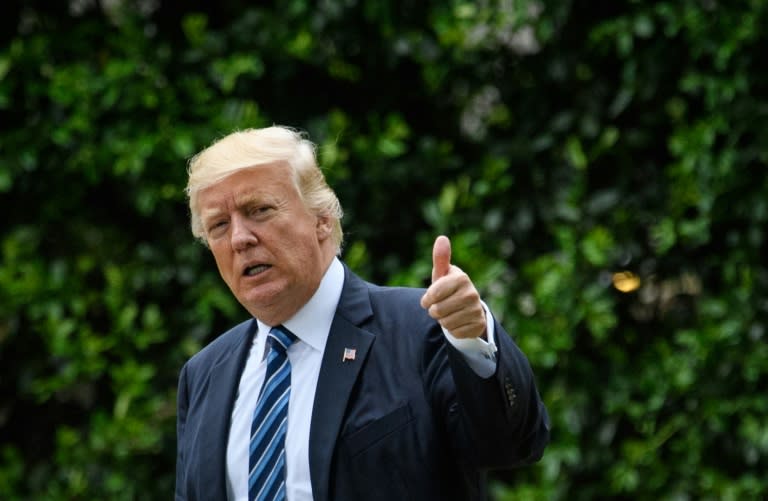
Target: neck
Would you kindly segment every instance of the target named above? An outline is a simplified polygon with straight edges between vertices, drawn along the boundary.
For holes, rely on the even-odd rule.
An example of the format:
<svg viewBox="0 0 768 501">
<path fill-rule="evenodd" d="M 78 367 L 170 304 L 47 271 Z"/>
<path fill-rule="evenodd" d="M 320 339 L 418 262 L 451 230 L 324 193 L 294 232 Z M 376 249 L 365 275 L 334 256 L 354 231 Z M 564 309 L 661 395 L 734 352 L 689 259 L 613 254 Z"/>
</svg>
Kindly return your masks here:
<svg viewBox="0 0 768 501">
<path fill-rule="evenodd" d="M 325 254 L 316 269 L 320 270 L 313 279 L 311 285 L 304 289 L 304 293 L 300 296 L 295 295 L 287 298 L 276 298 L 274 303 L 267 305 L 261 308 L 247 308 L 250 314 L 257 318 L 267 325 L 274 326 L 279 325 L 290 319 L 302 308 L 307 304 L 317 291 L 323 278 L 327 272 L 329 267 L 336 255 L 331 252 Z"/>
</svg>

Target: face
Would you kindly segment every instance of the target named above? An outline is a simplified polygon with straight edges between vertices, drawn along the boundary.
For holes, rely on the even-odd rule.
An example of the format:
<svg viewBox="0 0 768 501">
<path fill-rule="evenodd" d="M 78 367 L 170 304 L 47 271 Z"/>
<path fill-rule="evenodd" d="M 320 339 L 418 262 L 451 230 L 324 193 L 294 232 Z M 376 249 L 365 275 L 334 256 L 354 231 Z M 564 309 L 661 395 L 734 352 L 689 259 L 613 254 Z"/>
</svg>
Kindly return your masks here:
<svg viewBox="0 0 768 501">
<path fill-rule="evenodd" d="M 283 322 L 295 314 L 313 295 L 335 253 L 331 238 L 331 224 L 327 217 L 313 215 L 304 206 L 292 181 L 290 168 L 284 163 L 271 163 L 237 171 L 199 193 L 198 207 L 206 238 L 222 277 L 241 304 L 253 315 L 269 325 L 275 325 Z"/>
</svg>

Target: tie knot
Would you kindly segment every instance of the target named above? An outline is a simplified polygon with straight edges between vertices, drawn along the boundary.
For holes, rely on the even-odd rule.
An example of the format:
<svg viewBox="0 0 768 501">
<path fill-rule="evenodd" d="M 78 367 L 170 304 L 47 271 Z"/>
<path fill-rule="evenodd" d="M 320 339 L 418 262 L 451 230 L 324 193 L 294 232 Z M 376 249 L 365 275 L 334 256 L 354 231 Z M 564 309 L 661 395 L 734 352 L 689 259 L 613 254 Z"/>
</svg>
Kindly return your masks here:
<svg viewBox="0 0 768 501">
<path fill-rule="evenodd" d="M 271 341 L 271 347 L 276 350 L 285 353 L 290 346 L 297 340 L 297 336 L 281 325 L 271 328 L 268 339 Z"/>
</svg>

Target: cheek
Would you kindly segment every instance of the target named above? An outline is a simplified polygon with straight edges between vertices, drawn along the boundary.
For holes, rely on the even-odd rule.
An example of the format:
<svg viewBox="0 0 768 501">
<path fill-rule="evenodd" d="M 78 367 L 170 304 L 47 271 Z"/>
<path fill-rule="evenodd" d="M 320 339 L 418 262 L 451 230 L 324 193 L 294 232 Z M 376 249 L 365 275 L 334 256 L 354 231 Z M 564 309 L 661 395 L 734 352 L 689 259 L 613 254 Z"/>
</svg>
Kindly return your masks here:
<svg viewBox="0 0 768 501">
<path fill-rule="evenodd" d="M 219 250 L 217 251 L 212 249 L 213 258 L 222 276 L 226 279 L 233 274 L 231 265 L 232 263 L 231 259 L 229 259 L 228 254 Z"/>
</svg>

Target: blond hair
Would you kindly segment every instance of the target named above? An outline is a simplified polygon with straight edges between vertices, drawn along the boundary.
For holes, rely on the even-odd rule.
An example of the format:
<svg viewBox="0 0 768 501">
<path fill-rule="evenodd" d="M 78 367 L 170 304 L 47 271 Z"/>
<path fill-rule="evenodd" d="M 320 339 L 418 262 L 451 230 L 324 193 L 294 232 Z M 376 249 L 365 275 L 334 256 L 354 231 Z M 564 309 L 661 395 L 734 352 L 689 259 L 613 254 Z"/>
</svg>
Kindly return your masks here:
<svg viewBox="0 0 768 501">
<path fill-rule="evenodd" d="M 340 253 L 343 236 L 341 221 L 343 213 L 340 203 L 335 193 L 328 185 L 322 172 L 317 164 L 315 153 L 315 145 L 300 132 L 294 129 L 282 126 L 274 126 L 265 128 L 236 131 L 218 140 L 191 158 L 188 164 L 188 180 L 186 191 L 188 197 L 191 217 L 191 227 L 193 235 L 207 244 L 199 213 L 198 200 L 199 192 L 238 171 L 250 167 L 277 162 L 286 162 L 291 171 L 294 184 L 307 210 L 314 215 L 328 217 L 332 222 L 332 240 L 336 247 L 336 252 Z"/>
</svg>

